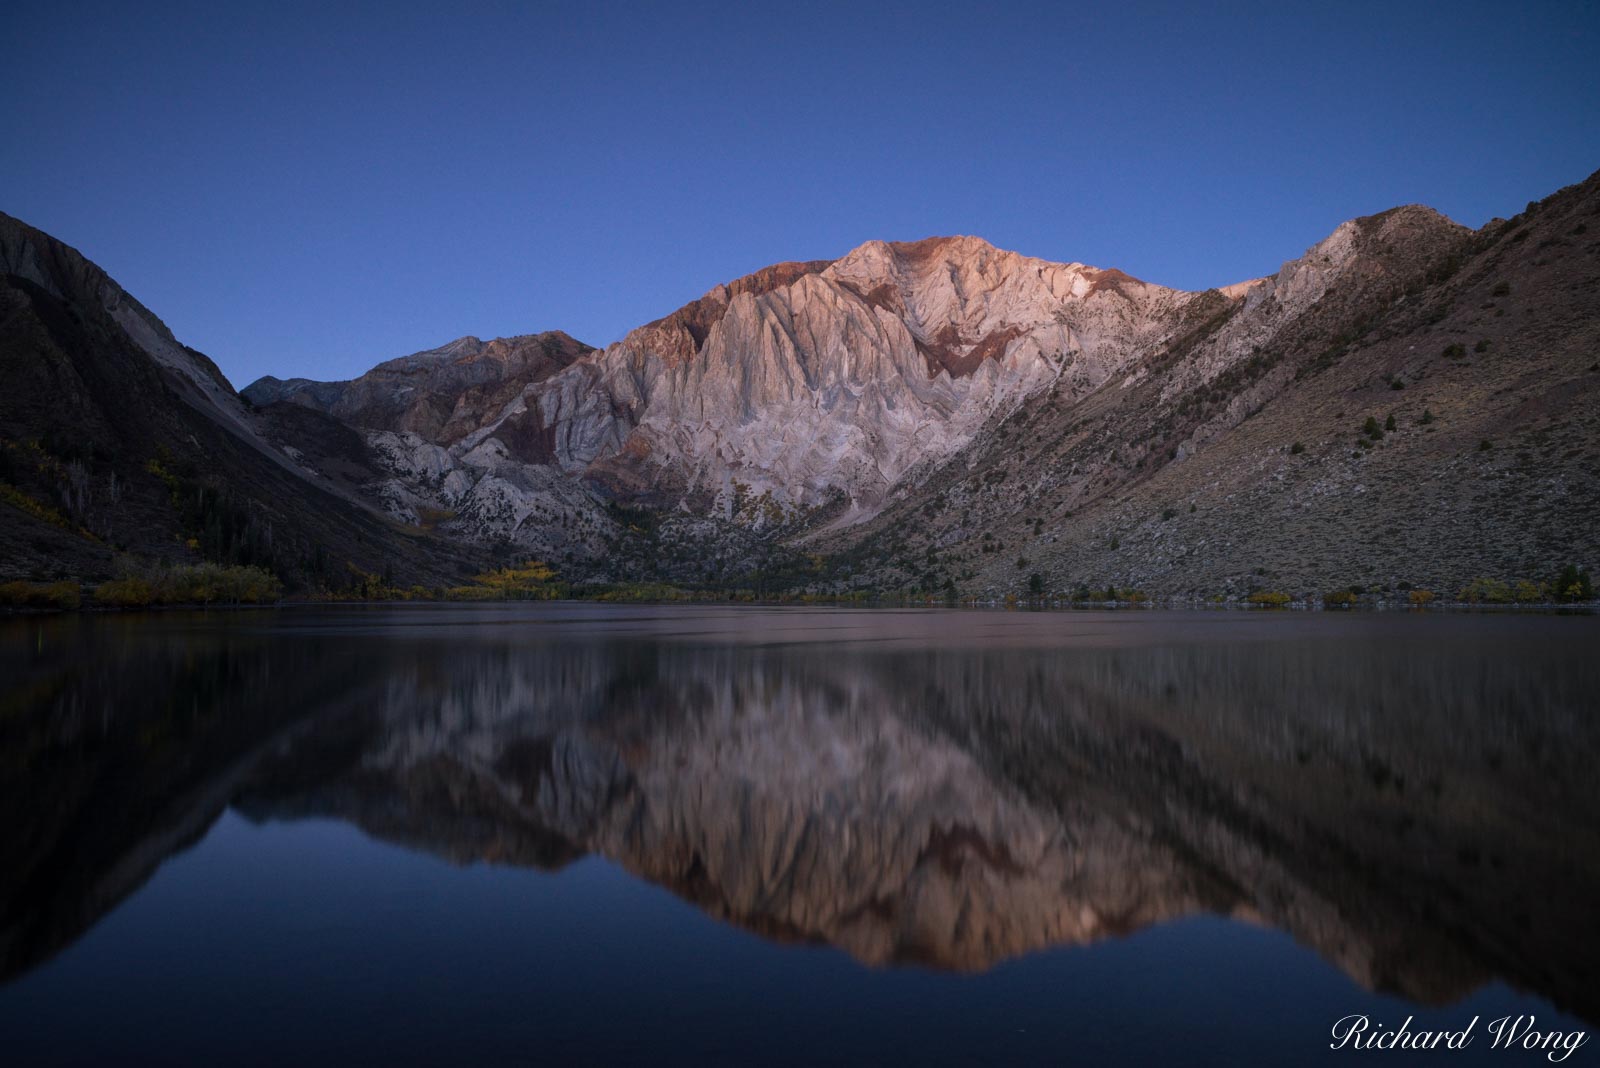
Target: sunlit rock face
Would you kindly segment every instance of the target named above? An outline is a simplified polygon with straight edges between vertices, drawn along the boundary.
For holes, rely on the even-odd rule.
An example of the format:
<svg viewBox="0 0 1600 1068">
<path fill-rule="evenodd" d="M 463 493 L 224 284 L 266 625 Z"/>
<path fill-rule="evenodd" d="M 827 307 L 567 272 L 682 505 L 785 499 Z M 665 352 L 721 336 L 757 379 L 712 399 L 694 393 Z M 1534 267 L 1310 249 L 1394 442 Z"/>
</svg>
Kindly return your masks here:
<svg viewBox="0 0 1600 1068">
<path fill-rule="evenodd" d="M 599 504 L 609 497 L 766 528 L 805 519 L 848 525 L 875 513 L 890 489 L 936 468 L 982 429 L 1046 390 L 1071 399 L 1093 390 L 1172 338 L 1192 304 L 1230 299 L 1151 286 L 1114 270 L 1043 261 L 1000 250 L 977 238 L 957 236 L 910 243 L 869 242 L 836 261 L 779 264 L 724 285 L 598 352 L 558 332 L 485 342 L 472 337 L 389 362 L 350 382 L 262 379 L 243 392 L 256 405 L 292 402 L 332 414 L 363 431 L 385 478 L 367 487 L 391 516 L 478 541 L 509 541 L 538 551 L 593 556 L 614 530 Z"/>
<path fill-rule="evenodd" d="M 783 511 L 809 508 L 842 496 L 854 517 L 871 512 L 895 483 L 948 457 L 990 419 L 1007 414 L 1030 396 L 1053 386 L 1074 395 L 1093 389 L 1172 333 L 1184 308 L 1198 296 L 1142 283 L 1118 272 L 1039 260 L 1000 250 L 975 237 L 901 243 L 869 242 L 832 264 L 789 264 L 716 289 L 685 309 L 646 327 L 530 390 L 563 470 L 588 475 L 613 491 L 669 503 L 675 498 L 732 516 L 744 499 L 764 499 Z"/>
<path fill-rule="evenodd" d="M 508 542 L 568 561 L 598 560 L 620 529 L 603 505 L 614 501 L 733 523 L 786 543 L 862 524 L 898 500 L 919 502 L 932 480 L 1010 455 L 1023 444 L 1003 428 L 1042 411 L 1084 414 L 1045 420 L 1057 435 L 1104 424 L 1119 395 L 1140 386 L 1154 398 L 1150 418 L 1192 392 L 1228 394 L 1228 407 L 1169 450 L 1179 462 L 1240 423 L 1294 372 L 1288 365 L 1254 389 L 1223 381 L 1232 370 L 1282 346 L 1292 329 L 1318 336 L 1359 312 L 1387 306 L 1391 291 L 1456 249 L 1466 231 L 1426 208 L 1408 207 L 1349 222 L 1272 276 L 1196 293 L 1151 285 L 1119 271 L 1025 257 L 970 236 L 864 244 L 837 260 L 781 263 L 723 285 L 602 350 L 591 350 L 558 333 L 484 342 L 471 338 L 388 363 L 349 383 L 263 380 L 245 391 L 258 404 L 285 400 L 318 408 L 361 428 L 385 477 L 368 488 L 393 517 L 480 542 Z M 1122 461 L 1166 431 L 1145 425 L 1066 465 L 1085 486 L 1123 482 Z M 1034 465 L 1023 473 L 1042 484 L 1060 473 Z"/>
</svg>

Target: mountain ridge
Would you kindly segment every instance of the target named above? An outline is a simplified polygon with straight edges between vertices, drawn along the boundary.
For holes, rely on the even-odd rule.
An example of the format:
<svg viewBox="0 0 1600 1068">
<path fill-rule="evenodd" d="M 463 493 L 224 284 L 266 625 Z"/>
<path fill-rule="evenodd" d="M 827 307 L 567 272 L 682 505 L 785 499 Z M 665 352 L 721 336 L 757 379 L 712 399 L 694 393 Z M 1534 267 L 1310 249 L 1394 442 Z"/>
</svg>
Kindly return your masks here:
<svg viewBox="0 0 1600 1068">
<path fill-rule="evenodd" d="M 284 467 L 393 523 L 503 558 L 541 557 L 575 580 L 779 585 L 822 593 L 863 589 L 977 595 L 1116 587 L 1170 594 L 1243 593 L 1278 580 L 1301 591 L 1371 579 L 1446 587 L 1480 574 L 1519 575 L 1600 560 L 1600 545 L 1582 523 L 1600 515 L 1600 489 L 1584 468 L 1600 436 L 1587 407 L 1597 245 L 1582 219 L 1600 212 L 1600 174 L 1474 232 L 1419 204 L 1349 220 L 1271 275 L 1195 292 L 1154 285 L 1116 269 L 1024 257 L 969 235 L 864 242 L 835 260 L 784 261 L 738 277 L 597 350 L 557 330 L 486 341 L 470 335 L 392 360 L 342 382 L 262 378 L 239 392 L 91 264 L 85 277 L 129 337 L 207 396 L 231 431 Z M 1505 433 L 1497 398 L 1534 391 L 1545 398 L 1561 507 L 1533 493 L 1485 510 L 1487 492 L 1454 449 Z M 1408 522 L 1448 558 L 1424 562 L 1399 534 L 1357 539 L 1361 551 L 1304 552 L 1376 501 L 1414 499 L 1416 486 L 1442 486 L 1445 471 L 1468 498 L 1407 505 Z M 44 275 L 53 254 L 36 240 L 3 253 L 9 276 Z M 1481 520 L 1479 542 L 1517 545 L 1513 553 L 1473 549 L 1447 531 L 1459 509 Z M 1286 458 L 1312 448 L 1335 480 L 1313 491 Z M 1244 495 L 1276 515 L 1271 529 L 1231 503 Z M 1274 485 L 1298 486 L 1299 511 L 1268 503 Z M 1288 439 L 1263 452 L 1256 428 L 1270 422 Z M 1212 462 L 1248 441 L 1261 446 L 1224 469 Z M 1345 439 L 1310 433 L 1347 417 Z"/>
</svg>

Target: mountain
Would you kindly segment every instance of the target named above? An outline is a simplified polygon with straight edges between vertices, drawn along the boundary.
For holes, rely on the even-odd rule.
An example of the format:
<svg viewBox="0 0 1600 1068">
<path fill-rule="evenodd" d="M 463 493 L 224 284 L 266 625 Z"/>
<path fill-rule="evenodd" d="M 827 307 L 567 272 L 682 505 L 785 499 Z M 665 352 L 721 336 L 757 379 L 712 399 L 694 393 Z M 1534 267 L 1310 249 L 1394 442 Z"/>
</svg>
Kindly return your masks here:
<svg viewBox="0 0 1600 1068">
<path fill-rule="evenodd" d="M 936 467 L 989 422 L 1057 384 L 1073 395 L 1093 389 L 1148 348 L 1170 339 L 1201 295 L 1168 290 L 1079 264 L 1053 264 L 996 249 L 978 238 L 935 238 L 911 244 L 870 242 L 827 266 L 796 265 L 720 288 L 673 316 L 635 331 L 584 364 L 539 386 L 534 399 L 553 434 L 558 464 L 626 497 L 736 516 L 740 499 L 763 499 L 785 515 L 842 499 L 855 515 L 870 514 L 894 487 Z"/>
<path fill-rule="evenodd" d="M 486 341 L 470 337 L 384 363 L 349 382 L 261 379 L 236 396 L 218 372 L 82 258 L 30 230 L 76 283 L 52 290 L 105 321 L 79 348 L 110 365 L 131 360 L 172 396 L 137 413 L 157 425 L 106 431 L 100 448 L 141 458 L 118 477 L 135 478 L 157 442 L 207 468 L 213 451 L 177 428 L 200 419 L 252 473 L 295 488 L 255 497 L 260 508 L 297 509 L 294 496 L 321 491 L 339 503 L 279 517 L 275 531 L 346 515 L 363 530 L 342 540 L 405 581 L 428 582 L 467 557 L 540 557 L 576 581 L 662 580 L 696 586 L 1000 594 L 1116 588 L 1195 597 L 1342 587 L 1455 591 L 1477 578 L 1544 580 L 1566 565 L 1600 566 L 1600 235 L 1589 230 L 1600 207 L 1600 174 L 1474 232 L 1418 205 L 1349 221 L 1271 276 L 1189 293 L 1141 281 L 1118 270 L 1029 258 L 967 236 L 864 244 L 837 260 L 781 263 L 728 283 L 598 351 L 558 331 Z M 34 480 L 36 501 L 94 532 L 65 475 Z M 35 572 L 69 556 L 78 568 L 95 553 L 52 534 L 51 549 L 18 556 Z M 5 403 L 48 410 L 52 386 L 20 372 Z M 8 252 L 8 285 L 20 294 L 44 263 Z M 112 412 L 128 385 L 95 390 L 97 412 Z"/>
<path fill-rule="evenodd" d="M 1600 558 L 1600 238 L 1599 175 L 1472 234 L 1422 208 L 1403 208 L 1351 223 L 1191 333 L 1081 400 L 1046 398 L 980 434 L 940 473 L 905 491 L 850 543 L 876 582 L 891 584 L 957 572 L 969 587 L 1004 592 L 1035 572 L 1048 590 L 1107 583 L 1170 593 L 1244 593 L 1252 586 L 1301 592 L 1346 585 L 1455 591 L 1479 576 L 1544 579 L 1569 562 L 1592 567 Z"/>
<path fill-rule="evenodd" d="M 482 557 L 476 548 L 447 543 L 396 522 L 335 482 L 300 466 L 275 440 L 292 422 L 298 438 L 324 440 L 329 455 L 342 450 L 356 482 L 373 475 L 367 446 L 345 423 L 308 412 L 305 420 L 260 416 L 242 401 L 209 358 L 180 344 L 159 319 L 77 251 L 7 215 L 0 219 L 0 578 L 109 577 L 127 562 L 212 560 L 266 566 L 298 585 L 344 586 L 363 573 L 403 572 L 417 581 L 448 583 Z"/>
<path fill-rule="evenodd" d="M 474 413 L 503 406 L 529 386 L 568 366 L 593 349 L 558 331 L 486 342 L 465 336 L 441 347 L 385 362 L 354 381 L 326 383 L 302 379 L 284 381 L 266 376 L 247 387 L 241 395 L 257 407 L 289 400 L 358 426 L 415 433 L 425 438 L 452 444 L 478 427 L 472 420 Z"/>
<path fill-rule="evenodd" d="M 1022 257 L 972 237 L 866 243 L 838 260 L 778 264 L 723 286 L 610 346 L 503 376 L 504 388 L 463 391 L 454 369 L 435 387 L 428 376 L 478 359 L 476 338 L 378 367 L 353 383 L 255 383 L 247 397 L 311 404 L 359 427 L 385 471 L 364 488 L 394 516 L 479 543 L 510 542 L 590 579 L 663 578 L 686 583 L 773 582 L 819 589 L 962 590 L 973 595 L 1107 586 L 1189 595 L 1410 584 L 1453 592 L 1477 576 L 1542 578 L 1564 565 L 1600 562 L 1600 424 L 1596 423 L 1597 241 L 1584 222 L 1600 208 L 1600 176 L 1474 233 L 1425 207 L 1408 206 L 1348 222 L 1272 276 L 1190 293 L 1152 285 L 1115 270 Z"/>
</svg>

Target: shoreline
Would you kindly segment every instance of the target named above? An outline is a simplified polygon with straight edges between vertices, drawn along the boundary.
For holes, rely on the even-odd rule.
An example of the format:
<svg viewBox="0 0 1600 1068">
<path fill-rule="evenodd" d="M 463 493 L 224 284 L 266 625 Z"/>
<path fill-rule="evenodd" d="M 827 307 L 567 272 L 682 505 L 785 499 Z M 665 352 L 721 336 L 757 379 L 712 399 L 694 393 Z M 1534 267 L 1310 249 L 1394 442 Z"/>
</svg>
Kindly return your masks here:
<svg viewBox="0 0 1600 1068">
<path fill-rule="evenodd" d="M 1267 614 L 1331 613 L 1336 614 L 1451 614 L 1600 615 L 1600 600 L 1581 602 L 1484 603 L 1436 600 L 1422 605 L 1385 597 L 1353 604 L 1326 605 L 1307 600 L 1278 604 L 1252 603 L 1245 599 L 1224 600 L 1180 598 L 1113 601 L 1014 600 L 983 598 L 958 600 L 911 598 L 757 598 L 707 596 L 703 597 L 622 599 L 597 597 L 452 599 L 448 598 L 340 599 L 286 599 L 265 603 L 225 602 L 186 602 L 132 606 L 85 604 L 75 607 L 0 606 L 0 618 L 77 615 L 121 615 L 158 612 L 245 611 L 353 607 L 383 607 L 504 606 L 542 604 L 668 607 L 741 606 L 768 608 L 920 609 L 954 611 L 993 612 L 1186 611 L 1201 613 L 1236 612 Z"/>
</svg>

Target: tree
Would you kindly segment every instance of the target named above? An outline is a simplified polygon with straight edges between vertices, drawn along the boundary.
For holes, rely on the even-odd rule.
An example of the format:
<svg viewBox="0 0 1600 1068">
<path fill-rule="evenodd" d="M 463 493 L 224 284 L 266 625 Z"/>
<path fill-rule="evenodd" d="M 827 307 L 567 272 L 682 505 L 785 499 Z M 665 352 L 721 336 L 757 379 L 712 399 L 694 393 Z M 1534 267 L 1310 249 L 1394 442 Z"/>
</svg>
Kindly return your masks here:
<svg viewBox="0 0 1600 1068">
<path fill-rule="evenodd" d="M 1557 601 L 1570 603 L 1593 600 L 1594 592 L 1591 577 L 1587 569 L 1580 569 L 1574 565 L 1569 564 L 1562 569 L 1554 583 L 1554 597 Z"/>
<path fill-rule="evenodd" d="M 1040 573 L 1035 572 L 1031 574 L 1028 583 L 1029 593 L 1036 596 L 1043 595 L 1045 588 L 1044 579 Z"/>
</svg>

